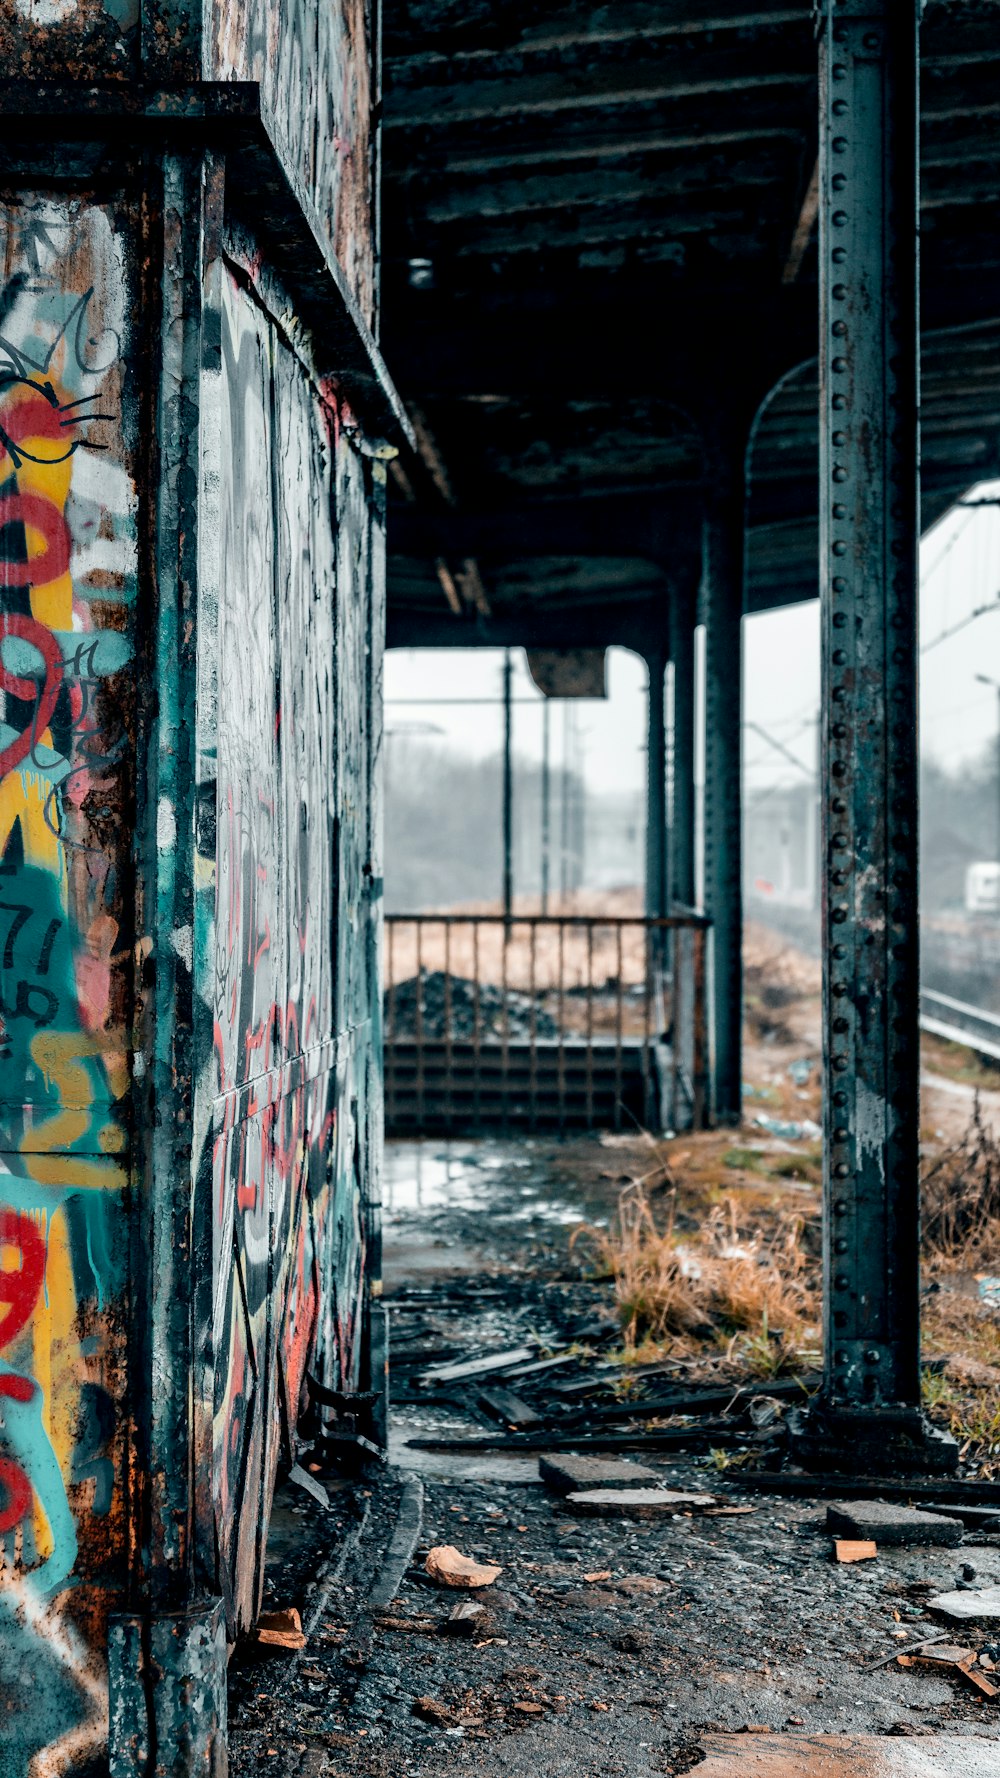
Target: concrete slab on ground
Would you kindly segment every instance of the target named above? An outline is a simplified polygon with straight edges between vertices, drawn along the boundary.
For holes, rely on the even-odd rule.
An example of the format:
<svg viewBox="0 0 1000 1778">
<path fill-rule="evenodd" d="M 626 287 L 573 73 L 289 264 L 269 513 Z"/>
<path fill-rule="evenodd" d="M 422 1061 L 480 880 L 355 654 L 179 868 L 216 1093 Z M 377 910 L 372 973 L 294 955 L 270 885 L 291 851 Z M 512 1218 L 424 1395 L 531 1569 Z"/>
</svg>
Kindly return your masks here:
<svg viewBox="0 0 1000 1778">
<path fill-rule="evenodd" d="M 995 1778 L 1000 1767 L 1000 1748 L 979 1738 L 956 1735 L 909 1737 L 877 1737 L 866 1735 L 741 1735 L 706 1736 L 706 1759 L 692 1770 L 692 1778 L 759 1778 Z"/>
</svg>

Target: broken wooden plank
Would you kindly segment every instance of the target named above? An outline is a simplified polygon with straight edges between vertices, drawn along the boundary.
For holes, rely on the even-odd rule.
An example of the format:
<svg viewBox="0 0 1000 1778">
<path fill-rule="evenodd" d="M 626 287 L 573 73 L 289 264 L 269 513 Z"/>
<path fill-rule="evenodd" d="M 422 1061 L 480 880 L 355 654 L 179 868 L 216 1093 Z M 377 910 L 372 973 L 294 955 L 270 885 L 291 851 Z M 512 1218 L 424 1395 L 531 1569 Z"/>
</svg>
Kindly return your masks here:
<svg viewBox="0 0 1000 1778">
<path fill-rule="evenodd" d="M 431 1366 L 423 1373 L 421 1381 L 430 1384 L 473 1379 L 493 1373 L 506 1371 L 533 1357 L 536 1348 L 524 1345 L 506 1351 L 489 1354 L 473 1359 Z"/>
<path fill-rule="evenodd" d="M 518 1430 L 540 1427 L 544 1422 L 544 1417 L 515 1393 L 501 1387 L 493 1387 L 479 1392 L 477 1402 L 490 1416 L 511 1429 Z"/>
</svg>

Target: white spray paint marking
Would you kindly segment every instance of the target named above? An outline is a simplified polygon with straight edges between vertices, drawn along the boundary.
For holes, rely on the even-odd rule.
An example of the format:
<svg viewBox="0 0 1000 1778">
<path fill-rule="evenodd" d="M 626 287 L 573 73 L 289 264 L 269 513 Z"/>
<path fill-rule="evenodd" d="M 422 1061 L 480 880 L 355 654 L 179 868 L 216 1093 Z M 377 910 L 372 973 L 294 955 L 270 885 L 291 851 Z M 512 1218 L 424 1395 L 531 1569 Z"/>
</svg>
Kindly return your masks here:
<svg viewBox="0 0 1000 1778">
<path fill-rule="evenodd" d="M 876 1158 L 881 1179 L 885 1182 L 885 1147 L 892 1125 L 886 1101 L 867 1086 L 865 1082 L 859 1079 L 856 1086 L 856 1125 L 859 1163 L 863 1167 L 867 1154 L 872 1154 Z"/>
</svg>

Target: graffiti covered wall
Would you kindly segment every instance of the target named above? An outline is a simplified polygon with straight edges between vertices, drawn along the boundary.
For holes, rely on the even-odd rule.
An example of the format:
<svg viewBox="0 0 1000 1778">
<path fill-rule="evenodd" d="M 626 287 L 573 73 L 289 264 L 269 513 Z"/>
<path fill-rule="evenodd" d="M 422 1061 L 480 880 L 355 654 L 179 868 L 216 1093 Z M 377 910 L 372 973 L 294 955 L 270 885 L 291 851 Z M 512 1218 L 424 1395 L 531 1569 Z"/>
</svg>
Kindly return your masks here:
<svg viewBox="0 0 1000 1778">
<path fill-rule="evenodd" d="M 135 748 L 134 631 L 137 550 L 129 325 L 135 306 L 128 256 L 129 224 L 110 206 L 24 193 L 0 207 L 0 1651 L 0 1770 L 47 1778 L 102 1747 L 107 1732 L 105 1613 L 126 1568 L 127 1454 L 125 1440 L 133 936 L 131 862 Z"/>
<path fill-rule="evenodd" d="M 368 1084 L 377 903 L 371 785 L 381 643 L 381 562 L 373 560 L 373 509 L 380 472 L 352 444 L 334 393 L 321 389 L 261 304 L 224 268 L 219 282 L 220 352 L 206 376 L 203 410 L 218 416 L 206 498 L 218 517 L 201 580 L 219 587 L 214 622 L 200 627 L 199 800 L 213 805 L 217 835 L 213 856 L 199 861 L 196 976 L 214 1019 L 215 1069 L 200 1116 L 212 1150 L 213 1273 L 213 1537 L 230 1627 L 250 1623 L 261 1594 L 263 1543 L 282 1439 L 294 1428 L 307 1369 L 338 1390 L 358 1387 L 369 1220 L 365 1199 L 372 1095 Z"/>
</svg>

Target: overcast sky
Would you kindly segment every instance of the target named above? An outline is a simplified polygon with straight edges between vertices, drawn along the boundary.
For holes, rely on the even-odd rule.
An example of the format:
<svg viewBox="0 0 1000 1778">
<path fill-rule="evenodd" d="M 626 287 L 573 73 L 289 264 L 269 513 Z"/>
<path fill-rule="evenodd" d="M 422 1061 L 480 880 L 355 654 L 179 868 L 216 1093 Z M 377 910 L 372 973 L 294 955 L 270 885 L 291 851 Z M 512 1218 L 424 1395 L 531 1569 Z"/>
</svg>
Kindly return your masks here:
<svg viewBox="0 0 1000 1778">
<path fill-rule="evenodd" d="M 977 755 L 997 733 L 997 693 L 976 680 L 977 673 L 1000 677 L 1000 507 L 955 508 L 925 537 L 922 547 L 922 598 L 921 717 L 923 750 L 953 769 Z M 774 742 L 811 769 L 815 762 L 815 721 L 819 705 L 819 606 L 813 602 L 750 618 L 745 622 L 745 767 L 750 785 L 792 781 L 800 774 Z M 449 745 L 471 756 L 497 752 L 502 736 L 502 655 L 497 651 L 406 651 L 392 651 L 386 664 L 386 719 L 391 749 Z M 594 791 L 640 789 L 644 779 L 645 669 L 637 658 L 620 649 L 608 654 L 608 701 L 577 702 L 571 714 L 589 785 Z M 542 741 L 541 697 L 531 684 L 520 649 L 514 655 L 514 719 L 514 745 L 519 753 L 540 758 Z M 565 707 L 553 705 L 550 719 L 553 762 L 561 759 Z M 1000 497 L 1000 482 L 980 485 L 968 498 Z M 410 702 L 428 699 L 476 699 L 474 703 Z M 974 610 L 984 605 L 993 608 L 966 623 Z"/>
</svg>

